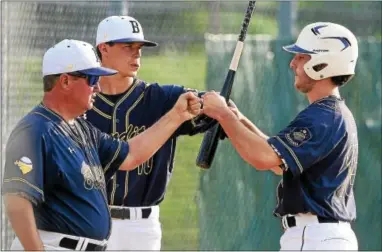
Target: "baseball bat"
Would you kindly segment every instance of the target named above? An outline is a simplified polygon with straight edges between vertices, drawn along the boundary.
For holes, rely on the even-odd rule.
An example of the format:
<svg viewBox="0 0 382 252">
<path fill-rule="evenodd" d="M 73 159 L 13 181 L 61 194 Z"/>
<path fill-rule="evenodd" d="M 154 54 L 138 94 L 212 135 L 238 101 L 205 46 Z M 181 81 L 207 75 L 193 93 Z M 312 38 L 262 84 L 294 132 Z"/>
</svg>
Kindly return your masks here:
<svg viewBox="0 0 382 252">
<path fill-rule="evenodd" d="M 236 72 L 239 62 L 248 28 L 253 12 L 255 8 L 255 1 L 249 1 L 248 5 L 242 25 L 240 33 L 232 59 L 230 65 L 229 70 L 227 75 L 222 89 L 220 93 L 226 100 L 228 102 L 229 100 Z M 219 141 L 219 139 L 223 133 L 220 124 L 217 124 L 213 127 L 205 132 L 203 140 L 200 147 L 196 162 L 197 166 L 198 166 L 204 169 L 209 169 L 211 165 L 214 158 L 215 154 Z"/>
</svg>

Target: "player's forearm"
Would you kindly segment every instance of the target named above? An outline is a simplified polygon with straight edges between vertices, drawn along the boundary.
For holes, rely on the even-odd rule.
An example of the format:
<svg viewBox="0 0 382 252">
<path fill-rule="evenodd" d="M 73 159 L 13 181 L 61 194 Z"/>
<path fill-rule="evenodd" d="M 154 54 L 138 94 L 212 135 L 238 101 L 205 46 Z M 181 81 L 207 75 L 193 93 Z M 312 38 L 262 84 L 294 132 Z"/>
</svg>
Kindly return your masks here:
<svg viewBox="0 0 382 252">
<path fill-rule="evenodd" d="M 20 196 L 14 195 L 5 195 L 5 205 L 8 216 L 13 229 L 15 233 L 19 239 L 25 250 L 44 250 L 43 244 L 39 236 L 35 220 L 33 209 L 31 202 L 24 198 Z"/>
<path fill-rule="evenodd" d="M 265 140 L 269 140 L 269 136 L 265 135 L 257 126 L 250 121 L 247 117 L 240 113 L 240 117 L 239 115 L 238 117 L 243 125 L 252 132 L 256 134 Z M 283 175 L 283 171 L 279 166 L 275 166 L 275 167 L 269 169 L 276 175 L 280 175 L 279 176 Z"/>
<path fill-rule="evenodd" d="M 262 138 L 266 140 L 270 137 L 266 135 L 259 129 L 259 128 L 250 121 L 247 117 L 243 116 L 243 117 L 240 121 L 252 132 L 256 134 Z"/>
<path fill-rule="evenodd" d="M 273 150 L 264 137 L 261 136 L 246 127 L 237 117 L 234 113 L 229 110 L 220 118 L 217 119 L 228 136 L 233 145 L 243 159 L 250 164 L 256 168 L 260 170 L 267 170 L 277 166 L 281 164 L 281 161 L 277 155 Z"/>
<path fill-rule="evenodd" d="M 177 114 L 175 111 L 171 110 L 152 126 L 142 133 L 133 138 L 128 141 L 129 145 L 129 153 L 127 157 L 121 165 L 120 170 L 131 170 L 135 168 L 147 160 L 156 153 L 161 146 L 168 140 L 175 131 L 183 122 L 181 118 Z"/>
</svg>

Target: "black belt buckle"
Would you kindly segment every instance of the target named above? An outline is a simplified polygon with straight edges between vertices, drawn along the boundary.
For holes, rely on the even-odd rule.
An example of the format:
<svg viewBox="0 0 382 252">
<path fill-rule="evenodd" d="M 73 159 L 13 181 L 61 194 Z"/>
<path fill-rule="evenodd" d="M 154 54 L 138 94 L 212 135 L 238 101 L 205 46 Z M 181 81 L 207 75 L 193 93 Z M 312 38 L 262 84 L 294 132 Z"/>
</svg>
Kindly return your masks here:
<svg viewBox="0 0 382 252">
<path fill-rule="evenodd" d="M 65 248 L 73 250 L 75 250 L 78 244 L 79 240 L 72 239 L 72 238 L 65 237 L 63 238 L 62 238 L 59 244 L 59 246 Z M 103 245 L 92 244 L 94 243 L 89 242 L 86 248 L 85 247 L 85 251 L 105 251 L 107 247 L 106 245 L 102 246 Z"/>
<path fill-rule="evenodd" d="M 113 218 L 120 219 L 131 219 L 130 209 L 128 208 L 111 208 L 110 210 L 112 219 Z M 139 210 L 142 214 L 142 218 L 145 219 L 149 218 L 150 214 L 151 216 L 152 209 L 150 208 L 143 208 Z"/>
<path fill-rule="evenodd" d="M 123 219 L 130 219 L 130 209 L 117 208 L 113 208 L 109 211 L 111 212 L 111 217 L 113 218 L 125 220 Z"/>
</svg>

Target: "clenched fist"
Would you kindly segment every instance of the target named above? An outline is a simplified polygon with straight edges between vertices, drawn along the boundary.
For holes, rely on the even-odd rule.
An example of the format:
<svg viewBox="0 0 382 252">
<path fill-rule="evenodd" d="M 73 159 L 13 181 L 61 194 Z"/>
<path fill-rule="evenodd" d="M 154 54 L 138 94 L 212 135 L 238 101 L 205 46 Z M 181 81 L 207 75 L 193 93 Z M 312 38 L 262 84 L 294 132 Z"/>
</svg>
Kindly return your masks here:
<svg viewBox="0 0 382 252">
<path fill-rule="evenodd" d="M 191 92 L 187 92 L 187 93 L 182 94 L 178 99 L 176 103 L 173 108 L 174 112 L 178 115 L 180 120 L 183 122 L 191 119 L 200 114 L 201 110 L 201 100 L 195 93 Z"/>
<path fill-rule="evenodd" d="M 225 98 L 218 93 L 213 91 L 205 93 L 202 97 L 203 101 L 203 108 L 202 112 L 208 116 L 215 119 L 219 121 L 222 116 L 227 113 L 227 110 L 229 113 L 230 108 L 229 108 L 225 99 Z"/>
</svg>

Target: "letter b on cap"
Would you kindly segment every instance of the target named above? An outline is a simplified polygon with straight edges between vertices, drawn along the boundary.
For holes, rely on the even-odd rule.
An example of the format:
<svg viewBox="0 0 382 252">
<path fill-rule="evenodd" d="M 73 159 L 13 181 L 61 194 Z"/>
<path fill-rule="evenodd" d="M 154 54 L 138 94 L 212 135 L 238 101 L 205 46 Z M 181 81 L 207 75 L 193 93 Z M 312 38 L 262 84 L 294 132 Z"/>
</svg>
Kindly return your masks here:
<svg viewBox="0 0 382 252">
<path fill-rule="evenodd" d="M 133 21 L 128 21 L 131 23 L 132 27 L 132 32 L 134 33 L 138 33 L 140 32 L 139 25 L 137 22 L 132 20 Z"/>
</svg>

